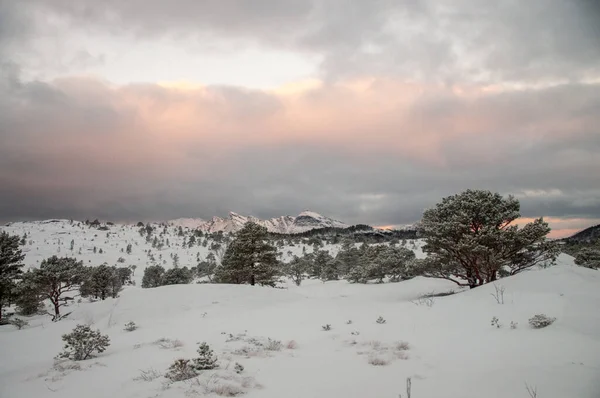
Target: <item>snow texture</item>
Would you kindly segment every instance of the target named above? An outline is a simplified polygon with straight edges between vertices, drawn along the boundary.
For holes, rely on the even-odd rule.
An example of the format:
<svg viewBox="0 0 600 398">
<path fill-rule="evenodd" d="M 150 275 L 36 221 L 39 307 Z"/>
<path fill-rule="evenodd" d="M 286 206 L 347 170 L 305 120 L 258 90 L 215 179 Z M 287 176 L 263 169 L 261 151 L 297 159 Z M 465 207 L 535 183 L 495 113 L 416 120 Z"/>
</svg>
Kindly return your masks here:
<svg viewBox="0 0 600 398">
<path fill-rule="evenodd" d="M 479 398 L 529 397 L 524 384 L 537 388 L 538 398 L 599 398 L 600 392 L 600 272 L 574 265 L 571 256 L 561 255 L 556 266 L 546 269 L 535 269 L 495 282 L 504 287 L 504 304 L 498 304 L 492 296 L 495 290 L 492 284 L 442 297 L 421 298 L 429 294 L 457 290 L 452 282 L 418 277 L 404 282 L 367 285 L 336 281 L 305 280 L 299 288 L 287 280 L 280 289 L 239 285 L 188 284 L 142 289 L 139 283 L 148 259 L 144 252 L 150 247 L 132 225 L 114 225 L 108 232 L 60 221 L 15 224 L 2 228 L 10 233 L 28 234 L 25 264 L 34 267 L 51 255 L 75 256 L 87 265 L 114 264 L 119 257 L 127 258 L 124 265 L 138 265 L 134 276 L 138 286 L 126 286 L 119 298 L 95 302 L 73 301 L 64 312 L 73 311 L 65 320 L 53 323 L 48 316 L 21 317 L 30 323 L 20 331 L 12 325 L 0 326 L 0 398 L 57 397 L 62 398 L 224 396 L 240 393 L 249 398 L 323 398 L 405 397 L 405 379 L 412 378 L 412 397 Z M 111 345 L 94 359 L 73 363 L 53 360 L 62 347 L 61 335 L 69 332 L 78 324 L 86 324 L 110 337 Z M 203 371 L 198 377 L 182 382 L 171 382 L 163 376 L 177 358 L 196 358 L 198 343 L 206 340 L 219 359 L 220 369 Z M 170 227 L 171 247 L 151 251 L 168 259 L 170 253 L 179 253 L 181 266 L 195 265 L 196 253 L 208 254 L 208 247 L 181 248 L 182 238 Z M 554 323 L 542 329 L 532 329 L 527 321 L 537 313 L 557 318 Z M 303 244 L 280 249 L 283 253 L 301 254 Z M 123 330 L 123 325 L 133 320 L 140 328 L 130 332 Z M 408 242 L 407 247 L 414 245 L 417 257 L 422 257 L 421 242 Z M 269 350 L 269 341 L 282 341 L 283 349 Z M 134 244 L 131 256 L 120 252 L 128 242 Z M 499 318 L 500 329 L 489 325 L 493 316 Z M 340 247 L 330 245 L 324 247 L 334 255 Z M 92 247 L 103 248 L 103 254 L 93 254 Z M 235 363 L 243 365 L 243 373 L 236 373 Z M 331 330 L 323 333 L 321 325 L 331 324 Z M 380 316 L 387 320 L 383 325 L 375 321 Z M 71 239 L 75 241 L 73 253 L 69 249 Z M 511 330 L 511 321 L 519 326 Z"/>
</svg>

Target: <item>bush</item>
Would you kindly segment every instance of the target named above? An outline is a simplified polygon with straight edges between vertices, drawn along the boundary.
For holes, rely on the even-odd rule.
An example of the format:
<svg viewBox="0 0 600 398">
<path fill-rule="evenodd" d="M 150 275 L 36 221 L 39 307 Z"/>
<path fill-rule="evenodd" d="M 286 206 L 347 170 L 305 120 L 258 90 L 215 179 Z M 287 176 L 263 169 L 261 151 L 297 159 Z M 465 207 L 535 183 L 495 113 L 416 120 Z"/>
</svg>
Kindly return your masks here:
<svg viewBox="0 0 600 398">
<path fill-rule="evenodd" d="M 385 324 L 386 322 L 386 320 L 381 316 L 380 315 L 376 321 L 376 323 L 381 324 Z"/>
<path fill-rule="evenodd" d="M 197 351 L 199 355 L 198 358 L 193 358 L 193 365 L 194 369 L 199 370 L 203 370 L 214 369 L 218 367 L 217 358 L 214 354 L 210 347 L 206 342 L 202 342 L 199 346 Z"/>
<path fill-rule="evenodd" d="M 280 351 L 283 347 L 283 346 L 282 342 L 278 340 L 274 340 L 270 338 L 268 338 L 268 340 L 264 347 L 266 349 L 264 350 L 273 351 Z"/>
<path fill-rule="evenodd" d="M 103 353 L 110 344 L 110 341 L 107 335 L 102 336 L 99 330 L 93 331 L 88 325 L 77 325 L 71 333 L 62 335 L 62 340 L 65 341 L 64 351 L 58 355 L 58 358 L 68 358 L 76 361 L 85 360 L 91 357 L 93 352 L 96 351 L 99 353 Z"/>
<path fill-rule="evenodd" d="M 164 376 L 171 380 L 176 382 L 190 379 L 197 376 L 198 374 L 188 359 L 177 359 L 172 363 L 167 372 Z"/>
<path fill-rule="evenodd" d="M 129 331 L 129 332 L 133 331 L 137 329 L 137 325 L 133 321 L 129 321 L 131 322 L 126 323 L 124 329 L 125 331 Z"/>
<path fill-rule="evenodd" d="M 330 331 L 332 328 L 330 324 L 325 324 L 327 325 L 323 325 L 322 328 L 323 331 Z"/>
<path fill-rule="evenodd" d="M 24 327 L 29 325 L 30 324 L 26 321 L 22 319 L 18 318 L 13 318 L 15 319 L 10 319 L 10 321 L 9 322 L 20 330 Z"/>
<path fill-rule="evenodd" d="M 552 324 L 556 319 L 556 318 L 549 317 L 544 314 L 538 314 L 533 317 L 529 319 L 529 323 L 532 328 L 537 329 L 543 328 L 548 326 Z"/>
<path fill-rule="evenodd" d="M 239 374 L 243 372 L 244 370 L 244 366 L 239 363 L 236 362 L 234 367 L 234 371 Z"/>
</svg>

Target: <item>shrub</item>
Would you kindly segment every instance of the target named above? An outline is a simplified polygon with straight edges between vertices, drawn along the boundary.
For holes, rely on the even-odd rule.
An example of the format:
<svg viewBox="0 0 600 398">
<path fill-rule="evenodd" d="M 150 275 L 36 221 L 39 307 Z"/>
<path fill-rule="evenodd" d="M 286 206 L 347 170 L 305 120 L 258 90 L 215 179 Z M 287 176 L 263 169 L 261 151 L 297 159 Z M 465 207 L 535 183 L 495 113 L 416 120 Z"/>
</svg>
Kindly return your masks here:
<svg viewBox="0 0 600 398">
<path fill-rule="evenodd" d="M 323 325 L 322 328 L 323 331 L 330 331 L 332 328 L 330 324 L 325 324 L 327 325 Z"/>
<path fill-rule="evenodd" d="M 15 319 L 10 319 L 10 321 L 9 322 L 20 330 L 24 327 L 29 325 L 30 324 L 26 321 L 22 319 L 18 318 L 13 318 Z"/>
<path fill-rule="evenodd" d="M 370 356 L 368 359 L 368 363 L 374 366 L 384 366 L 389 364 L 389 361 L 383 358 L 375 356 Z"/>
<path fill-rule="evenodd" d="M 529 323 L 532 328 L 537 329 L 543 328 L 548 326 L 552 324 L 556 319 L 556 318 L 549 317 L 544 314 L 538 314 L 533 317 L 529 319 Z"/>
<path fill-rule="evenodd" d="M 491 326 L 495 326 L 496 328 L 500 328 L 501 326 L 500 322 L 499 324 L 499 320 L 498 318 L 494 316 L 491 321 Z"/>
<path fill-rule="evenodd" d="M 517 322 L 511 321 L 510 326 L 510 328 L 514 330 L 515 329 L 517 328 L 518 324 Z"/>
<path fill-rule="evenodd" d="M 266 344 L 264 346 L 265 350 L 272 351 L 279 351 L 281 350 L 283 346 L 282 342 L 278 340 L 274 340 L 270 338 L 268 338 L 268 340 Z"/>
<path fill-rule="evenodd" d="M 129 332 L 133 331 L 137 329 L 137 325 L 133 321 L 129 321 L 131 322 L 126 323 L 124 329 L 125 331 L 129 331 Z"/>
<path fill-rule="evenodd" d="M 239 363 L 236 362 L 234 367 L 234 371 L 239 374 L 243 372 L 244 370 L 244 366 Z"/>
<path fill-rule="evenodd" d="M 76 361 L 89 359 L 95 350 L 99 353 L 103 353 L 110 344 L 110 341 L 107 335 L 102 336 L 99 330 L 93 331 L 88 325 L 77 325 L 71 333 L 62 335 L 62 340 L 65 341 L 64 351 L 57 356 L 60 358 L 68 358 Z"/>
<path fill-rule="evenodd" d="M 199 346 L 197 351 L 199 356 L 193 359 L 193 365 L 194 369 L 199 370 L 203 370 L 214 369 L 218 367 L 217 358 L 214 354 L 210 347 L 206 342 L 202 342 Z"/>
<path fill-rule="evenodd" d="M 188 359 L 180 359 L 175 360 L 171 365 L 168 370 L 165 376 L 169 379 L 176 382 L 190 379 L 197 376 L 198 374 Z"/>
<path fill-rule="evenodd" d="M 380 315 L 376 321 L 376 323 L 381 324 L 385 324 L 386 322 L 386 320 L 381 316 Z"/>
</svg>

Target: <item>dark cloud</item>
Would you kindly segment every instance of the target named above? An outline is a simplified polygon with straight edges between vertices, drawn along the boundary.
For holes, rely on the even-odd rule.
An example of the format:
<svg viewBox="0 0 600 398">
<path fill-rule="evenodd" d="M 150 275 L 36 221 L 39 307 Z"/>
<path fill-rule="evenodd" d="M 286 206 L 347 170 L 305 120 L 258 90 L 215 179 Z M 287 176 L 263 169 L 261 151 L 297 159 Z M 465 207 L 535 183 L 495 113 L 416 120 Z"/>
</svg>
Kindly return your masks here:
<svg viewBox="0 0 600 398">
<path fill-rule="evenodd" d="M 536 90 L 458 95 L 443 87 L 418 96 L 404 107 L 371 116 L 380 101 L 388 98 L 387 84 L 374 83 L 366 104 L 360 102 L 363 95 L 334 85 L 318 88 L 296 100 L 266 92 L 228 87 L 212 87 L 194 90 L 179 90 L 150 85 L 115 86 L 91 79 L 64 79 L 51 84 L 38 82 L 17 82 L 0 109 L 0 186 L 0 220 L 56 217 L 128 219 L 166 219 L 175 217 L 225 215 L 229 210 L 266 217 L 295 213 L 309 208 L 352 223 L 399 224 L 417 221 L 423 211 L 441 198 L 467 188 L 481 188 L 515 194 L 522 200 L 524 216 L 559 216 L 600 218 L 599 131 L 599 115 L 595 106 L 600 100 L 598 86 L 575 84 Z"/>
<path fill-rule="evenodd" d="M 59 217 L 127 220 L 224 215 L 230 210 L 262 217 L 296 214 L 306 208 L 352 223 L 399 224 L 417 221 L 423 211 L 444 196 L 469 188 L 482 188 L 518 195 L 525 216 L 600 218 L 600 86 L 600 14 L 594 1 L 547 0 L 488 2 L 461 0 L 446 6 L 436 1 L 326 1 L 136 0 L 126 1 L 58 0 L 0 1 L 0 220 Z M 65 78 L 51 81 L 24 75 L 44 58 L 36 58 L 40 40 L 64 41 L 71 29 L 121 42 L 175 40 L 195 45 L 223 41 L 240 42 L 319 55 L 324 85 L 299 94 L 283 94 L 228 86 L 176 89 L 153 84 L 115 85 L 93 78 Z M 110 56 L 97 49 L 75 48 L 67 51 L 62 48 L 55 67 L 61 70 L 92 68 L 110 61 Z"/>
</svg>

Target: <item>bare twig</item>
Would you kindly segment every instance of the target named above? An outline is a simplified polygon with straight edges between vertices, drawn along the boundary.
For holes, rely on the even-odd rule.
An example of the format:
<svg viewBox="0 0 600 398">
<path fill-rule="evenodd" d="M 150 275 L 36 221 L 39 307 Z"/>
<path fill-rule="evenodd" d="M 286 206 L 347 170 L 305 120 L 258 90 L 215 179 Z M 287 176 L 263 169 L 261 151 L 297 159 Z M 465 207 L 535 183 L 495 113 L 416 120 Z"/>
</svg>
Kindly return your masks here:
<svg viewBox="0 0 600 398">
<path fill-rule="evenodd" d="M 526 389 L 528 393 L 531 398 L 537 398 L 537 387 L 535 386 L 529 386 L 527 382 L 525 384 Z"/>
<path fill-rule="evenodd" d="M 495 284 L 494 283 L 495 293 L 490 293 L 495 299 L 496 300 L 498 304 L 504 304 L 504 297 L 505 287 L 501 285 L 499 286 Z"/>
</svg>

